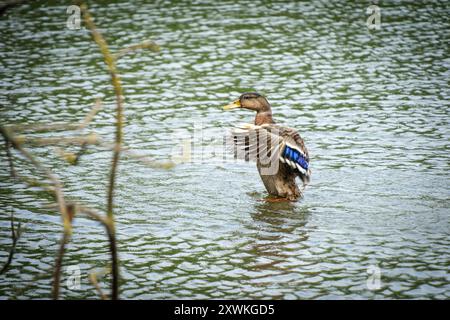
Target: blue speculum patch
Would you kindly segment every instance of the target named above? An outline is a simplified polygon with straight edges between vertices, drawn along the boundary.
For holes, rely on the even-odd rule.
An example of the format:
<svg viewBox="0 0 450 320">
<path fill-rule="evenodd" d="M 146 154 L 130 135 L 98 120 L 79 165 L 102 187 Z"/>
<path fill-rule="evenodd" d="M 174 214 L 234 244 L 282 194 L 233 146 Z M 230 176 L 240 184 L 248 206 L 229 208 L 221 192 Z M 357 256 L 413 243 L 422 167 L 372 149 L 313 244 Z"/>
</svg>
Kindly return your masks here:
<svg viewBox="0 0 450 320">
<path fill-rule="evenodd" d="M 285 148 L 283 152 L 283 157 L 289 160 L 299 164 L 303 169 L 308 170 L 308 163 L 301 153 L 298 151 L 294 149 L 287 146 L 285 146 Z"/>
</svg>

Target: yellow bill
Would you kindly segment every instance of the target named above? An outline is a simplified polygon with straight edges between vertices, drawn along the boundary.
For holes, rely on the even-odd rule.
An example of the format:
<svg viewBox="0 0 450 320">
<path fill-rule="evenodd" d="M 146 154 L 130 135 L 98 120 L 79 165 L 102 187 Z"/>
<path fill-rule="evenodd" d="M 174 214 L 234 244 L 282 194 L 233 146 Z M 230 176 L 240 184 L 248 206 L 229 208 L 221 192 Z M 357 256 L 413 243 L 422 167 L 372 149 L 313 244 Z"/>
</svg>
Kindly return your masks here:
<svg viewBox="0 0 450 320">
<path fill-rule="evenodd" d="M 237 108 L 240 108 L 241 107 L 240 100 L 236 100 L 231 103 L 223 107 L 223 110 L 229 110 Z"/>
</svg>

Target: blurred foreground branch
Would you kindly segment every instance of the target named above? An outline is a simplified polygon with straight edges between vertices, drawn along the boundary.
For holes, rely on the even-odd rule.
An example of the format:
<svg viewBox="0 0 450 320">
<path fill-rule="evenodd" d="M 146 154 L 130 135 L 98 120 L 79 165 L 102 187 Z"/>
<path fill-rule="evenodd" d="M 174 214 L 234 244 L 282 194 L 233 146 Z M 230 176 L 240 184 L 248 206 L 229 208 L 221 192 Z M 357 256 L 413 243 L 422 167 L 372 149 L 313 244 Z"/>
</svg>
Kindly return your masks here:
<svg viewBox="0 0 450 320">
<path fill-rule="evenodd" d="M 123 95 L 121 81 L 120 77 L 116 70 L 115 60 L 114 56 L 110 53 L 107 43 L 101 34 L 97 29 L 93 20 L 85 4 L 81 4 L 81 8 L 86 26 L 91 32 L 93 38 L 99 47 L 111 77 L 112 85 L 114 89 L 116 100 L 116 121 L 115 146 L 113 150 L 113 154 L 110 172 L 109 183 L 107 198 L 107 211 L 108 223 L 110 226 L 108 236 L 110 243 L 110 247 L 112 262 L 112 288 L 111 299 L 117 300 L 119 295 L 118 281 L 119 275 L 118 262 L 117 245 L 115 233 L 113 206 L 116 177 L 117 170 L 120 154 L 123 137 L 123 124 L 124 120 L 123 109 Z"/>
<path fill-rule="evenodd" d="M 97 99 L 95 104 L 93 108 L 87 113 L 83 121 L 76 123 L 55 123 L 51 124 L 47 123 L 22 124 L 6 125 L 5 127 L 9 130 L 13 132 L 24 132 L 31 131 L 34 133 L 50 131 L 57 131 L 61 130 L 65 131 L 74 130 L 80 130 L 86 128 L 90 123 L 98 112 L 102 109 L 102 104 L 100 99 Z"/>
<path fill-rule="evenodd" d="M 104 228 L 108 238 L 109 248 L 111 255 L 111 299 L 119 299 L 119 266 L 114 211 L 114 193 L 116 185 L 118 165 L 122 153 L 152 167 L 169 168 L 174 164 L 170 162 L 157 162 L 145 156 L 138 155 L 133 151 L 123 146 L 124 106 L 121 79 L 116 67 L 116 61 L 125 54 L 138 49 L 148 49 L 152 51 L 159 51 L 159 46 L 153 42 L 148 41 L 122 49 L 115 54 L 110 52 L 106 41 L 96 27 L 92 18 L 85 4 L 80 4 L 85 24 L 101 52 L 111 78 L 111 83 L 114 90 L 116 107 L 115 112 L 115 138 L 113 143 L 106 143 L 95 133 L 81 134 L 69 137 L 64 136 L 36 137 L 32 134 L 61 131 L 73 131 L 85 129 L 101 108 L 101 101 L 97 100 L 95 106 L 88 112 L 83 121 L 76 123 L 53 123 L 0 125 L 0 133 L 5 141 L 6 152 L 10 168 L 11 176 L 19 178 L 31 186 L 40 187 L 54 195 L 56 202 L 56 207 L 60 212 L 63 222 L 63 231 L 56 256 L 53 274 L 52 297 L 58 300 L 60 289 L 61 271 L 66 250 L 66 245 L 70 240 L 72 233 L 72 222 L 79 213 L 99 222 Z M 108 181 L 105 213 L 101 214 L 96 211 L 75 202 L 67 202 L 64 196 L 62 184 L 56 175 L 26 149 L 34 146 L 53 146 L 59 155 L 71 164 L 77 164 L 81 155 L 85 153 L 88 146 L 94 146 L 112 151 L 112 157 Z M 47 180 L 41 181 L 17 174 L 10 148 L 14 149 L 20 154 L 39 172 L 43 173 Z M 7 263 L 1 270 L 3 273 L 11 262 L 17 241 L 21 233 L 20 222 L 16 230 L 12 221 L 12 233 L 13 245 Z M 102 299 L 108 298 L 101 289 L 96 274 L 91 274 L 90 279 Z M 78 153 L 68 152 L 61 147 L 80 146 Z"/>
<path fill-rule="evenodd" d="M 152 41 L 148 40 L 141 43 L 134 45 L 128 47 L 120 50 L 116 53 L 113 56 L 115 60 L 117 60 L 121 57 L 133 51 L 139 50 L 142 49 L 147 49 L 153 52 L 157 52 L 161 51 L 159 45 Z"/>
<path fill-rule="evenodd" d="M 6 272 L 12 261 L 15 251 L 17 242 L 19 239 L 23 231 L 20 222 L 18 223 L 17 228 L 15 227 L 14 216 L 12 212 L 11 213 L 11 233 L 12 243 L 8 256 L 8 258 L 4 265 L 0 271 L 0 275 Z"/>
</svg>

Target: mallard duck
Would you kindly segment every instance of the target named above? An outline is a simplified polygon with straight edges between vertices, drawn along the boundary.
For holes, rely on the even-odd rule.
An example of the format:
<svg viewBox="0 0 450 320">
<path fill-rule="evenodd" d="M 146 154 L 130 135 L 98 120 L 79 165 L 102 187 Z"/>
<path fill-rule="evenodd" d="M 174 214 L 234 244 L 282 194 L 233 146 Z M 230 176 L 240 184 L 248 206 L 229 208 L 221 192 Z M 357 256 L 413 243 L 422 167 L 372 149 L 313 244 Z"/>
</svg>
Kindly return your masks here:
<svg viewBox="0 0 450 320">
<path fill-rule="evenodd" d="M 231 130 L 227 144 L 231 147 L 236 158 L 255 161 L 262 181 L 269 195 L 285 200 L 294 201 L 301 197 L 304 189 L 310 180 L 311 172 L 309 165 L 309 155 L 303 140 L 298 132 L 294 129 L 276 124 L 272 115 L 271 106 L 266 98 L 258 93 L 243 93 L 238 99 L 223 107 L 224 111 L 239 108 L 245 108 L 256 112 L 254 124 L 245 124 Z M 303 183 L 301 191 L 296 183 L 296 177 L 300 178 Z"/>
</svg>

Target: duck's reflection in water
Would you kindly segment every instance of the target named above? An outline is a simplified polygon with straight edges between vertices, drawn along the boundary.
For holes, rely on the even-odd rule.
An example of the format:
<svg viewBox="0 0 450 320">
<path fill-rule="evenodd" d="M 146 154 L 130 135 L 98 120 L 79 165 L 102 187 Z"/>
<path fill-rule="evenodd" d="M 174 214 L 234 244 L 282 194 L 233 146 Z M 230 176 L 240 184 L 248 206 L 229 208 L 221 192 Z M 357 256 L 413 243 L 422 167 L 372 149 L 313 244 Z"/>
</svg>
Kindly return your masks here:
<svg viewBox="0 0 450 320">
<path fill-rule="evenodd" d="M 307 226 L 310 215 L 308 207 L 303 205 L 299 202 L 295 203 L 291 202 L 278 202 L 274 203 L 261 201 L 254 205 L 254 211 L 251 215 L 252 221 L 249 221 L 250 226 L 247 226 L 255 231 L 254 237 L 254 242 L 247 247 L 247 253 L 252 254 L 252 262 L 247 266 L 249 271 L 257 271 L 261 275 L 261 270 L 266 270 L 268 274 L 284 272 L 291 272 L 291 266 L 296 265 L 295 261 L 301 258 L 301 251 L 309 249 L 305 241 L 308 240 L 310 228 Z M 263 273 L 264 278 L 268 275 Z"/>
</svg>

